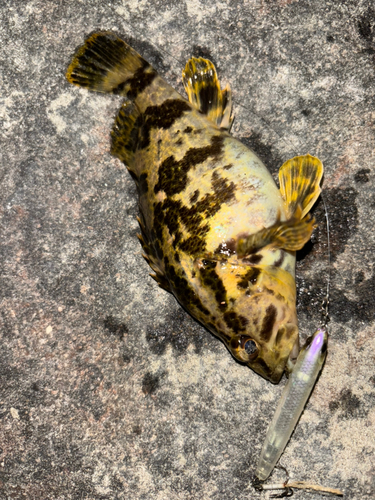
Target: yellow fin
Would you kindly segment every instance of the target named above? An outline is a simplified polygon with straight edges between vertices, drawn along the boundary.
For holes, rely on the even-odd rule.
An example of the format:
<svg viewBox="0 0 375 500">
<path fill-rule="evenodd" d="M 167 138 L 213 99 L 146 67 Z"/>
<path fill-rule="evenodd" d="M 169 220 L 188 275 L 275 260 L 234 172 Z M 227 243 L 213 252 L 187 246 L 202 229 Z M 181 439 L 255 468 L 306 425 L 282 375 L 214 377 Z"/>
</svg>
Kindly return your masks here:
<svg viewBox="0 0 375 500">
<path fill-rule="evenodd" d="M 279 175 L 280 191 L 286 204 L 288 217 L 292 217 L 296 210 L 297 206 L 300 206 L 302 210 L 302 219 L 309 211 L 319 196 L 321 190 L 319 185 L 323 174 L 323 163 L 317 158 L 308 154 L 303 156 L 298 156 L 285 162 L 279 170 Z"/>
<path fill-rule="evenodd" d="M 156 72 L 136 51 L 115 35 L 109 32 L 98 32 L 87 38 L 84 44 L 77 50 L 67 71 L 66 77 L 69 82 L 80 87 L 99 92 L 126 95 L 131 99 L 135 99 L 140 92 L 149 85 L 156 76 Z"/>
<path fill-rule="evenodd" d="M 214 123 L 220 127 L 229 131 L 233 122 L 231 90 L 228 84 L 223 91 L 221 89 L 215 67 L 211 61 L 203 58 L 191 58 L 187 63 L 182 74 L 183 83 L 189 99 L 189 102 L 197 108 L 203 113 Z"/>
<path fill-rule="evenodd" d="M 278 247 L 288 251 L 295 251 L 300 250 L 309 239 L 314 228 L 315 220 L 309 214 L 302 219 L 302 208 L 298 205 L 294 214 L 289 220 L 281 222 L 279 219 L 275 224 L 252 235 L 238 239 L 236 247 L 236 253 L 240 258 L 253 253 L 266 246 Z"/>
</svg>

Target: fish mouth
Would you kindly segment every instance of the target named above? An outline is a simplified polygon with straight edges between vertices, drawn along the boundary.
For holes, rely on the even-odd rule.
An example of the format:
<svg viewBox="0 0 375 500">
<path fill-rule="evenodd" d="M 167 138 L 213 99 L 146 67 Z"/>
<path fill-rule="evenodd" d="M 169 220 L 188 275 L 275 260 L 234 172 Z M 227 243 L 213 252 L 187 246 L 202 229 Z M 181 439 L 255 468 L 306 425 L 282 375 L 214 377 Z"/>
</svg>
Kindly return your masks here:
<svg viewBox="0 0 375 500">
<path fill-rule="evenodd" d="M 288 359 L 287 355 L 283 360 L 278 359 L 277 364 L 272 363 L 268 364 L 265 360 L 259 358 L 254 362 L 248 365 L 257 373 L 267 380 L 275 384 L 279 383 L 286 368 L 287 363 Z M 271 368 L 273 364 L 273 369 Z"/>
<path fill-rule="evenodd" d="M 281 367 L 279 366 L 273 371 L 270 378 L 269 379 L 272 383 L 277 384 L 279 383 L 285 370 L 286 361 Z"/>
<path fill-rule="evenodd" d="M 282 378 L 284 371 L 288 377 L 291 365 L 293 367 L 299 352 L 299 346 L 298 327 L 292 323 L 287 323 L 282 328 L 282 332 L 287 334 L 287 335 L 283 342 L 276 343 L 270 350 L 263 352 L 264 359 L 260 362 L 269 370 L 265 378 L 266 378 L 276 385 Z"/>
</svg>

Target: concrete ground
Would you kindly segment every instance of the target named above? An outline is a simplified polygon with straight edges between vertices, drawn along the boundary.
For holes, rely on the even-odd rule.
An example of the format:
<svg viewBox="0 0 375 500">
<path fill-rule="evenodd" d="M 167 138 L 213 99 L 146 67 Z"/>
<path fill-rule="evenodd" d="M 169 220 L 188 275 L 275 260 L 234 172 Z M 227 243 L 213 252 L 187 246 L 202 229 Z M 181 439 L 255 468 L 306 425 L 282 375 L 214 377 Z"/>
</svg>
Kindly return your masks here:
<svg viewBox="0 0 375 500">
<path fill-rule="evenodd" d="M 192 318 L 149 277 L 138 240 L 136 188 L 124 165 L 109 155 L 109 133 L 122 99 L 86 93 L 69 85 L 63 76 L 72 53 L 89 32 L 111 29 L 125 38 L 176 88 L 182 92 L 180 72 L 190 55 L 203 55 L 215 61 L 222 81 L 231 83 L 236 118 L 232 132 L 259 155 L 274 175 L 287 158 L 308 152 L 320 157 L 325 166 L 324 193 L 331 224 L 332 278 L 330 304 L 329 351 L 324 370 L 291 441 L 280 461 L 294 478 L 343 489 L 348 500 L 375 499 L 375 375 L 374 371 L 375 255 L 374 129 L 375 111 L 375 9 L 371 1 L 215 0 L 153 1 L 44 0 L 3 1 L 0 29 L 1 53 L 0 135 L 1 139 L 0 236 L 1 249 L 0 308 L 0 499 L 32 499 L 237 500 L 269 498 L 267 493 L 256 493 L 250 485 L 267 427 L 285 382 L 275 387 L 232 359 L 222 344 Z M 307 247 L 298 255 L 298 309 L 302 340 L 318 326 L 327 279 L 327 249 L 323 207 L 320 201 L 314 211 L 320 225 Z M 295 491 L 296 498 L 313 500 L 321 495 Z"/>
</svg>

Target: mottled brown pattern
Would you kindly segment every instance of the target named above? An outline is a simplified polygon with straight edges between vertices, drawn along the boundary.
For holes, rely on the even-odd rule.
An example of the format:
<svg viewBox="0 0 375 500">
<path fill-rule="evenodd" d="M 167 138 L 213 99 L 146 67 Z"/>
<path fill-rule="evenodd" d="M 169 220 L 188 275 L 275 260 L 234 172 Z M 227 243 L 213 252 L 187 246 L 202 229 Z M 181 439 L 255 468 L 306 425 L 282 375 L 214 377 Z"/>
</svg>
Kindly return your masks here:
<svg viewBox="0 0 375 500">
<path fill-rule="evenodd" d="M 223 137 L 221 136 L 213 136 L 211 139 L 211 145 L 199 148 L 190 148 L 181 160 L 176 161 L 173 156 L 168 157 L 161 165 L 159 169 L 159 180 L 154 189 L 155 193 L 161 190 L 165 192 L 168 196 L 172 196 L 181 192 L 186 188 L 187 180 L 187 175 L 190 170 L 197 165 L 204 162 L 210 157 L 215 161 L 219 160 L 222 151 Z"/>
<path fill-rule="evenodd" d="M 158 240 L 163 240 L 163 233 L 164 227 L 167 227 L 170 235 L 173 235 L 173 246 L 190 255 L 196 255 L 201 254 L 205 251 L 206 245 L 205 235 L 209 232 L 210 226 L 206 221 L 208 217 L 212 216 L 219 211 L 223 203 L 227 203 L 234 199 L 235 195 L 235 186 L 224 179 L 220 177 L 218 173 L 214 171 L 212 175 L 212 184 L 213 190 L 212 194 L 207 194 L 201 199 L 190 207 L 185 207 L 180 200 L 173 201 L 172 194 L 176 194 L 182 190 L 181 183 L 181 178 L 176 177 L 177 181 L 173 183 L 174 178 L 172 174 L 164 176 L 165 187 L 160 181 L 161 176 L 159 172 L 159 181 L 153 190 L 157 192 L 164 187 L 169 195 L 164 202 L 157 203 L 154 207 L 154 226 Z M 196 152 L 190 157 L 197 159 L 208 155 L 207 148 L 202 148 L 206 150 L 201 154 Z M 183 228 L 192 234 L 186 238 L 183 238 Z M 220 141 L 215 141 L 214 151 L 220 151 L 215 147 Z M 182 165 L 188 165 L 193 166 L 193 163 L 182 162 Z M 181 164 L 172 160 L 170 163 Z M 168 177 L 172 182 L 168 183 Z M 162 169 L 166 168 L 165 163 Z M 186 183 L 186 178 L 182 181 Z"/>
<path fill-rule="evenodd" d="M 114 125 L 111 132 L 111 154 L 125 162 L 130 172 L 130 165 L 133 161 L 135 152 L 137 151 L 138 145 L 138 141 L 141 129 L 142 119 L 137 108 L 134 103 L 126 102 L 120 109 L 116 117 Z M 132 175 L 136 177 L 136 173 L 132 171 Z"/>
<path fill-rule="evenodd" d="M 141 136 L 139 142 L 138 149 L 146 149 L 150 144 L 150 135 L 151 129 L 161 128 L 167 131 L 183 114 L 183 113 L 191 110 L 190 106 L 186 101 L 182 99 L 168 99 L 160 105 L 154 105 L 148 106 L 142 116 L 142 121 L 140 122 L 141 130 Z"/>
<path fill-rule="evenodd" d="M 199 194 L 199 190 L 195 190 L 193 194 L 194 195 L 191 195 L 189 202 L 193 204 L 198 200 Z"/>
<path fill-rule="evenodd" d="M 242 259 L 244 263 L 248 263 L 251 265 L 255 264 L 259 264 L 263 258 L 261 254 L 254 254 Z"/>
<path fill-rule="evenodd" d="M 218 263 L 214 261 L 203 261 L 203 266 L 199 270 L 201 281 L 203 287 L 209 287 L 214 292 L 214 296 L 216 300 L 219 310 L 225 311 L 228 307 L 227 298 L 227 293 L 225 288 L 223 282 L 215 270 Z"/>
<path fill-rule="evenodd" d="M 249 321 L 247 318 L 238 314 L 234 311 L 229 311 L 224 313 L 224 318 L 225 322 L 228 326 L 230 328 L 234 331 L 233 332 L 237 333 L 241 331 L 245 331 Z"/>
<path fill-rule="evenodd" d="M 265 341 L 267 342 L 270 338 L 272 334 L 274 324 L 276 320 L 277 315 L 277 311 L 276 307 L 272 304 L 267 307 L 265 317 L 264 315 L 262 326 L 260 333 L 260 337 Z"/>
<path fill-rule="evenodd" d="M 182 305 L 188 309 L 192 309 L 199 312 L 200 319 L 204 322 L 204 318 L 209 317 L 210 313 L 206 307 L 202 303 L 198 296 L 197 296 L 184 276 L 181 276 L 180 274 L 173 265 L 169 263 L 169 260 L 166 256 L 164 259 L 165 270 L 174 293 L 178 298 Z"/>
<path fill-rule="evenodd" d="M 127 81 L 127 85 L 130 87 L 126 94 L 129 99 L 136 99 L 138 95 L 144 91 L 153 81 L 158 73 L 146 62 L 145 65 L 138 69 L 132 78 Z M 120 87 L 118 92 L 121 93 Z"/>
<path fill-rule="evenodd" d="M 246 289 L 250 287 L 248 286 L 254 285 L 257 281 L 258 278 L 261 273 L 260 269 L 256 267 L 251 267 L 244 276 L 240 278 L 237 284 L 237 287 L 241 289 Z"/>
</svg>

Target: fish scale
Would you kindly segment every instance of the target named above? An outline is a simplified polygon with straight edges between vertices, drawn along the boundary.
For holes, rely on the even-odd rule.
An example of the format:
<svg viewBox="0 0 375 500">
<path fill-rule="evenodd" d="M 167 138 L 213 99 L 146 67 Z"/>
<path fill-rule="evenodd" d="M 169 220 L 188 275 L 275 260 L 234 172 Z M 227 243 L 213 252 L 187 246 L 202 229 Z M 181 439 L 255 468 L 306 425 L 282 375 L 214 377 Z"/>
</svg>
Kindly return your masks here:
<svg viewBox="0 0 375 500">
<path fill-rule="evenodd" d="M 308 212 L 320 193 L 319 185 L 323 171 L 322 162 L 310 155 L 300 156 L 286 162 L 280 169 L 280 191 L 260 158 L 229 133 L 233 119 L 230 88 L 221 89 L 213 64 L 206 59 L 194 58 L 189 60 L 183 72 L 183 80 L 189 101 L 176 92 L 145 60 L 116 35 L 104 32 L 91 35 L 75 54 L 67 72 L 68 82 L 99 92 L 119 94 L 127 98 L 117 115 L 113 129 L 111 153 L 125 163 L 138 187 L 141 231 L 140 240 L 147 260 L 159 285 L 172 292 L 181 304 L 198 320 L 222 340 L 234 357 L 274 383 L 278 382 L 290 359 L 298 350 L 298 331 L 296 309 L 295 254 L 309 239 L 315 223 Z"/>
</svg>

